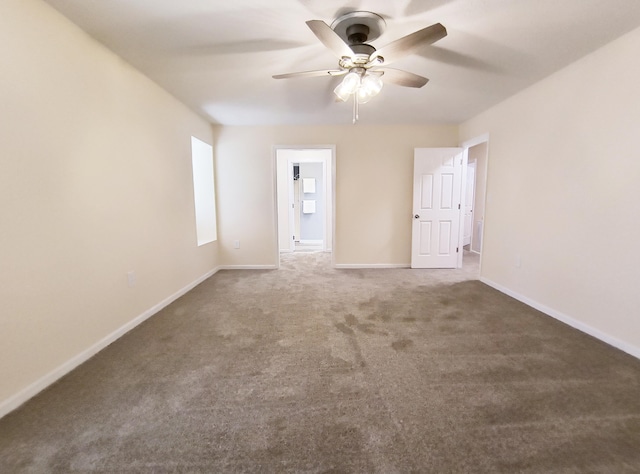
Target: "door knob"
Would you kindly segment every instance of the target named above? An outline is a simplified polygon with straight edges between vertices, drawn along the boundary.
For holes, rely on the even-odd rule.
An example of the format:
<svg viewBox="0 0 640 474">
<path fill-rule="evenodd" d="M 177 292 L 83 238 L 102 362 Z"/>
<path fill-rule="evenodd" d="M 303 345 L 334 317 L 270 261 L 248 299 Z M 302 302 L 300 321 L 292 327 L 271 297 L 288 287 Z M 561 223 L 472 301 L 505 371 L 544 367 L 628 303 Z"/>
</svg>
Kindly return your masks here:
<svg viewBox="0 0 640 474">
<path fill-rule="evenodd" d="M 417 213 L 414 217 L 415 219 L 419 219 L 420 217 Z"/>
</svg>

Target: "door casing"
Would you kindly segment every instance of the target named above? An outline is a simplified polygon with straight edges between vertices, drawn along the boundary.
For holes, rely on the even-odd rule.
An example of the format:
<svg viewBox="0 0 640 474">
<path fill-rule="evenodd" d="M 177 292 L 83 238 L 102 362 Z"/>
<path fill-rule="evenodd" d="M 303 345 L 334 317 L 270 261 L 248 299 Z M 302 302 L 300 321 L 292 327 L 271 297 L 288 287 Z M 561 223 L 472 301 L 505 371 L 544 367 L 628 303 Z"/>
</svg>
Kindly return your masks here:
<svg viewBox="0 0 640 474">
<path fill-rule="evenodd" d="M 318 162 L 323 162 L 325 182 L 325 198 L 326 208 L 324 250 L 331 252 L 332 267 L 334 266 L 335 244 L 335 219 L 336 201 L 335 197 L 336 157 L 336 145 L 276 145 L 273 149 L 273 173 L 276 192 L 275 197 L 275 249 L 279 268 L 280 254 L 280 243 L 279 239 L 280 227 L 278 196 L 278 159 L 286 159 L 287 179 L 289 198 L 288 223 L 289 231 L 290 251 L 294 249 L 293 234 L 293 210 L 291 206 L 293 199 L 293 163 Z M 304 151 L 327 150 L 331 153 L 308 159 L 293 151 L 305 152 Z"/>
</svg>

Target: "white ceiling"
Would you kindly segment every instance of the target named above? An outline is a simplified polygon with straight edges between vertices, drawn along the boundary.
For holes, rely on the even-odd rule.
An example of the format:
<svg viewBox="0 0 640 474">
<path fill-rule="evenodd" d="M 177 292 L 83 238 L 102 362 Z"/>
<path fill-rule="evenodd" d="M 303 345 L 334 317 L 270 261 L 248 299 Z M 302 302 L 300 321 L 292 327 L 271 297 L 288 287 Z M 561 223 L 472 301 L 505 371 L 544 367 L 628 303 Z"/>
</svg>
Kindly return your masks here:
<svg viewBox="0 0 640 474">
<path fill-rule="evenodd" d="M 332 92 L 338 78 L 321 77 L 274 80 L 271 75 L 289 72 L 336 68 L 337 60 L 318 40 L 305 24 L 307 20 L 318 19 L 330 24 L 339 14 L 356 10 L 372 11 L 385 18 L 387 24 L 385 33 L 371 44 L 378 48 L 400 37 L 437 22 L 443 23 L 449 36 L 413 55 L 396 62 L 392 66 L 427 77 L 431 81 L 419 90 L 389 84 L 370 102 L 361 106 L 360 121 L 364 123 L 458 123 L 475 115 L 522 89 L 640 25 L 640 0 L 250 0 L 45 0 L 109 48 L 124 58 L 193 109 L 216 123 L 232 125 L 274 124 L 342 124 L 351 122 L 351 104 L 335 102 Z"/>
</svg>

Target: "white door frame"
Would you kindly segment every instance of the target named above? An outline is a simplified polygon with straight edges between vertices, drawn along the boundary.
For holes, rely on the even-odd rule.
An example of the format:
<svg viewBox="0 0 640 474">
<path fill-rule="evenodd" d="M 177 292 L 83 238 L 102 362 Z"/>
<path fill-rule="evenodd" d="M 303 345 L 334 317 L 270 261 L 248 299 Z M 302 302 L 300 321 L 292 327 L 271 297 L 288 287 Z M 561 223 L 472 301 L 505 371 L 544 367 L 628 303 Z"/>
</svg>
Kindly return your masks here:
<svg viewBox="0 0 640 474">
<path fill-rule="evenodd" d="M 289 197 L 289 204 L 293 202 L 293 163 L 319 162 L 323 163 L 323 174 L 325 178 L 325 193 L 326 211 L 324 247 L 325 251 L 332 251 L 331 258 L 332 266 L 336 265 L 334 261 L 336 240 L 335 237 L 335 224 L 336 194 L 335 190 L 336 162 L 336 145 L 277 145 L 273 147 L 273 169 L 275 188 L 275 225 L 276 243 L 275 248 L 278 262 L 277 267 L 279 268 L 280 260 L 278 205 L 277 181 L 278 177 L 277 168 L 278 150 L 308 150 L 327 149 L 331 151 L 329 158 L 325 157 L 317 158 L 287 158 L 287 169 Z M 288 218 L 290 231 L 292 236 L 293 216 L 293 209 L 289 206 Z"/>
<path fill-rule="evenodd" d="M 486 224 L 487 202 L 487 194 L 486 190 L 488 183 L 488 172 L 489 150 L 489 134 L 486 133 L 469 140 L 462 142 L 460 146 L 463 148 L 463 182 L 466 182 L 467 176 L 468 154 L 469 148 L 483 143 L 487 143 L 487 156 L 485 162 L 484 174 L 485 178 L 485 198 L 484 209 L 485 218 L 483 221 L 480 254 L 480 269 L 482 266 L 482 261 L 484 252 L 482 252 L 482 247 L 484 244 L 484 237 Z M 459 262 L 458 266 L 462 268 L 462 263 L 463 251 L 458 255 Z M 462 192 L 462 208 L 464 209 L 466 194 Z M 463 231 L 460 234 L 460 243 L 462 245 L 463 237 Z M 479 171 L 476 166 L 476 180 Z"/>
<path fill-rule="evenodd" d="M 476 178 L 475 173 L 477 162 L 469 163 L 467 158 L 466 178 L 467 180 L 463 183 L 464 189 L 463 188 L 464 198 L 460 201 L 464 203 L 463 212 L 463 246 L 468 245 L 472 248 L 473 236 L 473 228 L 474 220 L 473 211 L 475 196 Z M 468 203 L 466 201 L 468 195 L 467 193 L 469 189 L 469 169 L 474 169 L 471 197 L 471 213 L 469 226 L 468 230 L 467 227 L 466 216 Z M 465 241 L 467 229 L 469 232 L 469 242 L 467 245 Z"/>
</svg>

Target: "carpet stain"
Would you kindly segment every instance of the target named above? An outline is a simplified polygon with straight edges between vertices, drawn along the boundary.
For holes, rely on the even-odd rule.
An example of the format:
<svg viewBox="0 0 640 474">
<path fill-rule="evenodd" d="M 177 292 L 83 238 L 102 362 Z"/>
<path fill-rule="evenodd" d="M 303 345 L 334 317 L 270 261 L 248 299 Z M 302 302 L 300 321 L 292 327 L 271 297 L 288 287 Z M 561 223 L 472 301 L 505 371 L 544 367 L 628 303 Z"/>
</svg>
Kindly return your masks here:
<svg viewBox="0 0 640 474">
<path fill-rule="evenodd" d="M 461 329 L 453 325 L 443 324 L 438 327 L 438 332 L 444 334 L 450 335 L 464 333 L 464 329 Z"/>
<path fill-rule="evenodd" d="M 317 448 L 319 453 L 326 455 L 337 460 L 344 457 L 348 458 L 349 456 L 362 451 L 364 443 L 364 438 L 358 427 L 344 423 L 332 423 L 324 426 L 321 430 L 321 435 L 318 440 Z M 340 452 L 336 452 L 335 447 L 336 443 L 341 446 Z"/>
<path fill-rule="evenodd" d="M 336 326 L 337 329 L 346 334 L 353 335 L 354 333 L 352 327 L 366 334 L 380 334 L 377 330 L 377 326 L 372 323 L 359 323 L 358 318 L 354 314 L 350 313 L 345 316 L 345 324 L 339 323 Z M 346 331 L 348 330 L 352 332 Z"/>
<path fill-rule="evenodd" d="M 445 319 L 449 320 L 450 321 L 455 321 L 460 319 L 460 313 L 456 312 L 454 313 L 452 313 L 445 315 Z"/>
<path fill-rule="evenodd" d="M 394 341 L 391 345 L 392 348 L 397 351 L 404 350 L 405 350 L 412 345 L 413 345 L 413 341 L 409 339 L 401 339 L 403 340 Z"/>
<path fill-rule="evenodd" d="M 386 313 L 376 312 L 375 312 L 371 314 L 366 318 L 369 320 L 377 321 L 388 322 L 392 319 L 390 315 Z"/>
<path fill-rule="evenodd" d="M 274 429 L 279 432 L 285 431 L 286 430 L 288 426 L 288 419 L 282 416 L 278 416 L 270 423 L 273 429 Z"/>
<path fill-rule="evenodd" d="M 357 318 L 356 316 L 352 314 L 349 314 L 345 316 L 345 323 L 349 326 L 353 326 L 357 324 L 358 322 Z"/>
<path fill-rule="evenodd" d="M 377 328 L 376 324 L 370 323 L 359 323 L 361 324 L 357 324 L 356 328 L 361 331 L 367 334 L 378 334 L 380 333 L 376 330 Z"/>
<path fill-rule="evenodd" d="M 409 323 L 417 321 L 415 317 L 404 317 L 401 320 L 402 322 Z"/>
<path fill-rule="evenodd" d="M 337 323 L 334 325 L 337 330 L 345 334 L 352 336 L 354 335 L 354 330 L 349 327 L 343 323 Z"/>
</svg>

